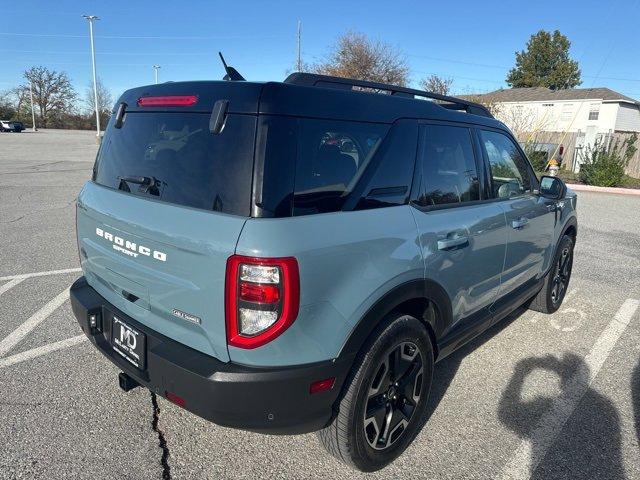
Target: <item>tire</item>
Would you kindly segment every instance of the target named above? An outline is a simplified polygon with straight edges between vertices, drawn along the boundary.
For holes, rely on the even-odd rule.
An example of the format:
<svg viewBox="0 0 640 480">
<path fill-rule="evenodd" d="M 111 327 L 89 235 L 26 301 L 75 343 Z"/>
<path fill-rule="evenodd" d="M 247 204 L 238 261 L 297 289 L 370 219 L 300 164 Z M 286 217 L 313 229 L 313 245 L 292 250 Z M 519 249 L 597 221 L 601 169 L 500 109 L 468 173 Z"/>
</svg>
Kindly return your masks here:
<svg viewBox="0 0 640 480">
<path fill-rule="evenodd" d="M 538 294 L 534 297 L 529 306 L 530 309 L 536 311 L 547 314 L 551 314 L 558 310 L 561 305 L 567 290 L 572 270 L 574 242 L 571 236 L 564 235 L 561 240 L 556 251 L 551 269 L 547 274 L 542 288 Z"/>
<path fill-rule="evenodd" d="M 428 397 L 432 380 L 434 357 L 432 344 L 425 326 L 414 317 L 395 313 L 387 317 L 372 334 L 358 356 L 343 388 L 343 393 L 338 405 L 338 412 L 331 423 L 318 433 L 320 441 L 326 450 L 338 459 L 350 466 L 364 472 L 376 471 L 386 466 L 399 456 L 415 438 L 425 423 Z"/>
</svg>

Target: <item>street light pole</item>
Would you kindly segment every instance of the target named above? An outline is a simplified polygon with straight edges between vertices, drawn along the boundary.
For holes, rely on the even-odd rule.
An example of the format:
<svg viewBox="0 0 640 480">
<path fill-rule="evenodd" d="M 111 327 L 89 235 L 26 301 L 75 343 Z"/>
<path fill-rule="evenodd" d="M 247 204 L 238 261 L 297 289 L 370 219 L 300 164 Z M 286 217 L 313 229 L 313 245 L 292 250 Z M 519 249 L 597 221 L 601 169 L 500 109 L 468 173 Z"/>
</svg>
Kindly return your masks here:
<svg viewBox="0 0 640 480">
<path fill-rule="evenodd" d="M 100 135 L 100 124 L 99 111 L 98 98 L 97 87 L 96 64 L 94 42 L 93 26 L 93 22 L 100 19 L 94 15 L 83 15 L 83 17 L 89 21 L 90 33 L 90 39 L 92 59 L 93 86 L 94 94 L 94 101 L 96 120 L 96 135 L 99 141 Z"/>
<path fill-rule="evenodd" d="M 302 24 L 300 20 L 298 20 L 297 31 L 297 71 L 300 72 L 302 71 L 301 50 L 301 40 Z"/>
<path fill-rule="evenodd" d="M 158 65 L 153 65 L 154 72 L 155 78 L 155 84 L 158 84 L 158 70 L 162 67 Z"/>
<path fill-rule="evenodd" d="M 29 85 L 30 89 L 30 100 L 31 104 L 32 122 L 32 131 L 35 132 L 37 131 L 35 120 L 35 111 L 34 107 L 33 94 L 32 84 L 31 80 Z"/>
</svg>

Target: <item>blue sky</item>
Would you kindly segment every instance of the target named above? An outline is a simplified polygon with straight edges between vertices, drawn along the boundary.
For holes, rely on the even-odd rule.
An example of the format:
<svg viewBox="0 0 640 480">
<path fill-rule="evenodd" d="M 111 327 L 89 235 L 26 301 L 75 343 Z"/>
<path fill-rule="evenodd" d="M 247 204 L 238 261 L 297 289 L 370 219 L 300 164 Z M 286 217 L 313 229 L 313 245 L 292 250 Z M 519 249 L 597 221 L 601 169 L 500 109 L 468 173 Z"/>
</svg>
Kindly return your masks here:
<svg viewBox="0 0 640 480">
<path fill-rule="evenodd" d="M 153 82 L 153 64 L 161 65 L 160 80 L 220 79 L 223 74 L 216 52 L 221 49 L 229 62 L 250 80 L 281 80 L 293 69 L 296 52 L 296 26 L 298 18 L 303 23 L 302 52 L 304 62 L 313 63 L 322 59 L 338 35 L 352 29 L 392 44 L 403 51 L 411 67 L 413 84 L 431 73 L 454 78 L 453 93 L 485 92 L 506 86 L 504 79 L 515 58 L 514 51 L 522 49 L 531 34 L 541 29 L 558 29 L 572 40 L 571 56 L 580 62 L 584 87 L 605 86 L 640 99 L 640 41 L 639 28 L 640 8 L 638 0 L 596 1 L 478 1 L 424 2 L 371 0 L 360 2 L 332 1 L 159 1 L 134 0 L 86 1 L 55 0 L 45 1 L 21 0 L 17 2 L 5 2 L 0 13 L 0 91 L 18 85 L 24 70 L 34 64 L 68 72 L 77 89 L 83 94 L 91 79 L 88 26 L 81 14 L 94 14 L 101 18 L 96 24 L 97 69 L 103 82 L 115 95 L 130 87 Z"/>
</svg>

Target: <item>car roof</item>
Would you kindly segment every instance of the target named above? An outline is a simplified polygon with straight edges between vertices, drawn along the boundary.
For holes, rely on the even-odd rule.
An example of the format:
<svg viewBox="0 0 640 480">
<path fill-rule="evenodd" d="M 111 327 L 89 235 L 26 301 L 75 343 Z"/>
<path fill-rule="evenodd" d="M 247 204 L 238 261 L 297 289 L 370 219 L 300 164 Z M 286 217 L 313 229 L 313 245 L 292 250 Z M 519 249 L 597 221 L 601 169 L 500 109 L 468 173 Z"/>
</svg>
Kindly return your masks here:
<svg viewBox="0 0 640 480">
<path fill-rule="evenodd" d="M 121 102 L 126 104 L 126 111 L 158 111 L 211 112 L 213 105 L 217 100 L 224 99 L 229 100 L 228 113 L 279 115 L 368 122 L 389 124 L 403 118 L 409 118 L 477 124 L 495 128 L 506 129 L 504 125 L 492 117 L 445 108 L 434 101 L 412 98 L 402 95 L 392 95 L 368 91 L 339 88 L 330 88 L 326 86 L 278 82 L 220 81 L 187 81 L 183 82 L 169 82 L 133 88 L 123 93 L 114 107 L 114 113 Z M 151 96 L 170 96 L 172 95 L 197 95 L 198 99 L 195 105 L 188 107 L 140 107 L 137 103 L 139 98 Z"/>
<path fill-rule="evenodd" d="M 432 101 L 365 91 L 328 88 L 321 86 L 309 86 L 295 85 L 279 82 L 267 82 L 264 87 L 260 103 L 259 113 L 321 118 L 382 123 L 391 123 L 404 118 L 458 122 L 479 124 L 499 128 L 505 128 L 503 124 L 493 118 L 445 108 Z"/>
</svg>

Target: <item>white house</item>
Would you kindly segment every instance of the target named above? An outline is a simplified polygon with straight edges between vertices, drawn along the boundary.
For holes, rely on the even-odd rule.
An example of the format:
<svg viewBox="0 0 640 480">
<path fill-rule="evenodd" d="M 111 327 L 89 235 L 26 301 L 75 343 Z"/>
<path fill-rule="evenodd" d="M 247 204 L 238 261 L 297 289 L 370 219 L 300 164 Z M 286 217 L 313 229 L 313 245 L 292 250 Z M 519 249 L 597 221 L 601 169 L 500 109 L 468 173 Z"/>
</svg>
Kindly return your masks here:
<svg viewBox="0 0 640 480">
<path fill-rule="evenodd" d="M 553 90 L 542 87 L 502 89 L 490 93 L 464 96 L 491 105 L 496 117 L 505 123 L 515 132 L 547 131 L 552 132 L 592 132 L 596 134 L 603 134 L 615 132 L 640 132 L 640 102 L 607 88 L 588 88 Z"/>
</svg>

